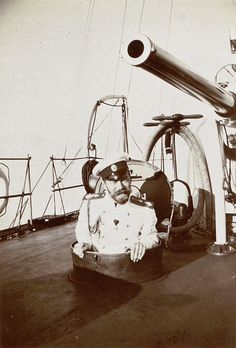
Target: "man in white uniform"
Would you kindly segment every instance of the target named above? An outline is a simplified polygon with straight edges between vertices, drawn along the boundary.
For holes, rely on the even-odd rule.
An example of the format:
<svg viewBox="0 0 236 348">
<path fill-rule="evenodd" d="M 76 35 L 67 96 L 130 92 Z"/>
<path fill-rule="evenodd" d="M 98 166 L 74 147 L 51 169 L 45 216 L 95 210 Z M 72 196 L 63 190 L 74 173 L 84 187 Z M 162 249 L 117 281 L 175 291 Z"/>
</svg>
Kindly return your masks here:
<svg viewBox="0 0 236 348">
<path fill-rule="evenodd" d="M 103 195 L 94 194 L 86 195 L 81 206 L 78 222 L 76 228 L 76 235 L 78 243 L 75 244 L 74 252 L 82 258 L 85 250 L 92 250 L 112 254 L 130 251 L 130 259 L 135 262 L 142 259 L 146 250 L 155 247 L 160 243 L 155 226 L 157 222 L 154 209 L 152 204 L 136 197 L 131 195 L 131 180 L 127 164 L 128 156 L 123 156 L 115 160 L 104 160 L 97 164 L 93 171 L 96 176 L 100 176 L 104 182 L 105 190 Z"/>
</svg>

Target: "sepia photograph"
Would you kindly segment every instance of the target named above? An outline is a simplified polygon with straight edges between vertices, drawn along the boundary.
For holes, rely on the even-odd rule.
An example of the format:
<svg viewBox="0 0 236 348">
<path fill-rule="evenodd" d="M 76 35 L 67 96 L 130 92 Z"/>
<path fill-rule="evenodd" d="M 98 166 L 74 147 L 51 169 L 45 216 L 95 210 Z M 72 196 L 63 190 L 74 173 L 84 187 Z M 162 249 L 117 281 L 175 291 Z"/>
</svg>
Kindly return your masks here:
<svg viewBox="0 0 236 348">
<path fill-rule="evenodd" d="M 236 0 L 0 0 L 0 95 L 1 117 L 0 158 L 0 346 L 4 348 L 69 347 L 94 348 L 236 348 L 236 16 Z"/>
</svg>

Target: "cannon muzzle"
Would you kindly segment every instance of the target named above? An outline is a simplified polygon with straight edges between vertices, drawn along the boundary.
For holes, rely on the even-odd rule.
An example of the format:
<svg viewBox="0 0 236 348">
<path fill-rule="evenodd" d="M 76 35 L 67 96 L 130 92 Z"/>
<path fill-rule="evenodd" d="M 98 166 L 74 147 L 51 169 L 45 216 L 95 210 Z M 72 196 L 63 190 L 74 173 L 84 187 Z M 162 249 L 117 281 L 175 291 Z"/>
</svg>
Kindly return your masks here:
<svg viewBox="0 0 236 348">
<path fill-rule="evenodd" d="M 221 116 L 228 118 L 232 121 L 236 121 L 236 98 L 234 93 L 227 91 L 218 85 L 217 83 L 211 82 L 194 72 L 188 67 L 166 51 L 157 46 L 147 37 L 143 35 L 137 35 L 134 39 L 130 41 L 124 46 L 123 57 L 126 61 L 132 65 L 140 67 L 144 69 L 179 89 L 196 98 L 211 105 L 216 113 Z"/>
</svg>

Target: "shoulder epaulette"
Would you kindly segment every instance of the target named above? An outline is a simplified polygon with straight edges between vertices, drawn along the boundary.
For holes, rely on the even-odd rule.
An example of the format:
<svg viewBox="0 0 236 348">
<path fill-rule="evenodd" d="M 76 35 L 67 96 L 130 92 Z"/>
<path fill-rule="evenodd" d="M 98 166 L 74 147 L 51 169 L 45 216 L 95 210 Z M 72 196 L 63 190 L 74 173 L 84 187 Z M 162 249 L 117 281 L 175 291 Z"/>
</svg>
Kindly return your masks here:
<svg viewBox="0 0 236 348">
<path fill-rule="evenodd" d="M 145 207 L 153 208 L 154 206 L 152 202 L 144 200 L 140 198 L 133 196 L 130 197 L 130 202 L 137 205 Z"/>
<path fill-rule="evenodd" d="M 88 200 L 95 199 L 99 199 L 104 197 L 106 195 L 103 193 L 88 193 L 90 194 L 86 194 L 84 197 L 84 199 Z"/>
</svg>

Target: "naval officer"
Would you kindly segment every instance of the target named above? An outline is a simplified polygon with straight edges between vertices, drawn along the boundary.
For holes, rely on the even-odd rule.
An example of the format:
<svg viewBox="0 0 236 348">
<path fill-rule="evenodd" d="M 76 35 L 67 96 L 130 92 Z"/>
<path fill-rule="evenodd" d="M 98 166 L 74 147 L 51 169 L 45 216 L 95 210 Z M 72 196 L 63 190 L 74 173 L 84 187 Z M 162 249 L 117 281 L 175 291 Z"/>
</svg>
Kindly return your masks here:
<svg viewBox="0 0 236 348">
<path fill-rule="evenodd" d="M 84 197 L 80 211 L 78 221 L 76 227 L 76 236 L 78 243 L 76 242 L 74 252 L 82 258 L 85 250 L 91 250 L 111 254 L 127 252 L 129 251 L 131 260 L 135 262 L 142 259 L 146 250 L 155 247 L 160 243 L 155 226 L 157 222 L 153 205 L 149 202 L 143 200 L 132 195 L 131 188 L 131 180 L 127 163 L 128 155 L 123 155 L 118 158 L 112 160 L 107 159 L 103 160 L 95 166 L 93 172 L 96 176 L 101 177 L 104 184 L 105 190 L 103 194 L 91 194 Z"/>
</svg>

